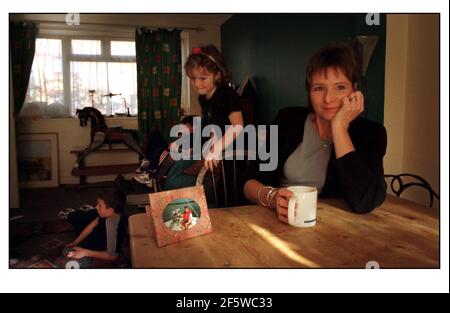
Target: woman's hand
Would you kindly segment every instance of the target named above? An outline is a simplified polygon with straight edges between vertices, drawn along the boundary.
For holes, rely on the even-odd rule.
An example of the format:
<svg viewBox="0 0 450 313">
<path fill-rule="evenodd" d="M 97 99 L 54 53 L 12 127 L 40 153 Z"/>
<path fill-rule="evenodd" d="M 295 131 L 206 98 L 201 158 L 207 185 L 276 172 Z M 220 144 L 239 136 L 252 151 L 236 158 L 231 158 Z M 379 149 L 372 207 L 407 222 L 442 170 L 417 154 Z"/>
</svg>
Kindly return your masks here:
<svg viewBox="0 0 450 313">
<path fill-rule="evenodd" d="M 69 252 L 67 256 L 67 257 L 72 258 L 80 259 L 89 255 L 87 255 L 88 250 L 80 247 L 74 247 L 74 251 Z"/>
<path fill-rule="evenodd" d="M 277 194 L 275 199 L 276 203 L 276 209 L 278 217 L 279 220 L 287 224 L 288 224 L 288 207 L 289 201 L 293 195 L 293 193 L 287 189 L 285 188 L 280 188 Z"/>
<path fill-rule="evenodd" d="M 358 115 L 364 111 L 364 96 L 360 91 L 352 92 L 349 96 L 342 98 L 342 104 L 339 110 L 335 115 L 331 122 L 333 129 L 343 129 L 347 130 L 350 124 Z"/>
<path fill-rule="evenodd" d="M 66 243 L 65 247 L 70 248 L 77 246 L 78 245 L 74 242 L 72 242 L 67 244 Z"/>
<path fill-rule="evenodd" d="M 353 143 L 348 132 L 349 125 L 360 113 L 364 111 L 364 98 L 361 92 L 357 91 L 342 99 L 343 104 L 332 120 L 331 123 L 333 143 L 335 151 L 335 154 L 337 159 L 355 150 Z"/>
</svg>

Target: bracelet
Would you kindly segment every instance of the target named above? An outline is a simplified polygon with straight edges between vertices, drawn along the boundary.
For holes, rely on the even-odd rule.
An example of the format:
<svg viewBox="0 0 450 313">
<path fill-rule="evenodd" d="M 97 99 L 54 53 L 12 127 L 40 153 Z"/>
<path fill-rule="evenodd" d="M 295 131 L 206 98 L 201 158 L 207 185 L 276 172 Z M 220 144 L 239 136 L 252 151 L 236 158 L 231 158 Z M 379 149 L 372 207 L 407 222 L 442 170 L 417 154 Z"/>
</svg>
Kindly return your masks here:
<svg viewBox="0 0 450 313">
<path fill-rule="evenodd" d="M 271 187 L 271 189 L 268 193 L 266 199 L 268 208 L 269 206 L 270 208 L 270 202 L 272 198 L 272 195 L 278 190 L 275 188 Z"/>
<path fill-rule="evenodd" d="M 268 203 L 269 209 L 271 204 L 271 203 L 274 198 L 276 198 L 276 197 L 278 193 L 279 188 L 274 188 L 273 192 L 270 196 Z M 275 207 L 276 209 L 276 204 Z"/>
<path fill-rule="evenodd" d="M 273 189 L 273 187 L 268 186 L 264 186 L 260 188 L 259 189 L 257 193 L 258 199 L 258 203 L 263 206 L 266 207 L 268 207 L 268 205 L 264 204 L 265 203 L 261 200 L 260 193 L 264 188 L 269 188 Z"/>
</svg>

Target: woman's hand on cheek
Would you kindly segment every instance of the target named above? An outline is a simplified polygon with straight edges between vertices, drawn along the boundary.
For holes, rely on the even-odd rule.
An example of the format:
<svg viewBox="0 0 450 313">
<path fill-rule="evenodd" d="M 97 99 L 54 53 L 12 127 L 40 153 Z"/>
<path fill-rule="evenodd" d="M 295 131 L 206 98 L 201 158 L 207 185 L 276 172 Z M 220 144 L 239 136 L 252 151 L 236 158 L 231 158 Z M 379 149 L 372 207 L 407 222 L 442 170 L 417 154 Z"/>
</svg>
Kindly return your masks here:
<svg viewBox="0 0 450 313">
<path fill-rule="evenodd" d="M 339 110 L 336 114 L 332 120 L 332 127 L 342 128 L 347 130 L 351 122 L 358 117 L 358 115 L 364 111 L 364 96 L 360 91 L 356 91 L 345 97 L 341 100 L 342 104 Z"/>
<path fill-rule="evenodd" d="M 285 188 L 280 188 L 278 191 L 276 198 L 276 208 L 278 219 L 283 222 L 287 224 L 288 222 L 288 207 L 289 201 L 293 194 L 292 192 Z"/>
</svg>

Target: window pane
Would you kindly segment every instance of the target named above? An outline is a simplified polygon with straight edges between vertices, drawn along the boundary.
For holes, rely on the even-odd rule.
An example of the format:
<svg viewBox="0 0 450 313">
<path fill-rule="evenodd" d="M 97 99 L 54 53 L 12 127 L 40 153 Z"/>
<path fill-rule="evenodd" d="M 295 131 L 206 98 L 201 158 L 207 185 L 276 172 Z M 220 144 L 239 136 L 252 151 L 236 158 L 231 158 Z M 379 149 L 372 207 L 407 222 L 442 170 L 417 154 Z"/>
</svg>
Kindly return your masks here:
<svg viewBox="0 0 450 313">
<path fill-rule="evenodd" d="M 71 40 L 72 46 L 72 54 L 83 55 L 101 55 L 101 41 L 99 40 Z"/>
<path fill-rule="evenodd" d="M 136 63 L 115 63 L 108 63 L 109 85 L 110 91 L 113 93 L 120 93 L 121 96 L 112 97 L 111 99 L 112 113 L 127 113 L 127 108 L 130 108 L 130 115 L 137 115 L 137 82 Z"/>
<path fill-rule="evenodd" d="M 108 105 L 105 98 L 101 96 L 108 94 L 107 77 L 107 62 L 70 62 L 71 76 L 71 96 L 73 112 L 72 111 L 73 116 L 76 109 L 80 109 L 86 106 L 93 106 L 98 109 L 104 114 L 108 114 Z M 90 98 L 89 90 L 93 90 L 93 99 Z"/>
<path fill-rule="evenodd" d="M 62 58 L 61 40 L 57 39 L 48 39 L 38 38 L 36 41 L 35 55 L 33 60 L 26 100 L 21 112 L 22 115 L 37 115 L 43 117 L 60 117 L 68 115 L 68 111 L 64 104 L 63 81 Z"/>
<path fill-rule="evenodd" d="M 99 62 L 71 62 L 71 84 L 72 104 L 74 113 L 77 108 L 82 108 L 86 106 L 93 106 L 98 109 L 104 114 L 108 116 L 118 113 L 127 113 L 127 107 L 132 115 L 137 115 L 137 99 L 136 95 L 137 85 L 136 63 L 131 63 L 127 62 L 121 63 L 111 62 L 113 63 Z M 90 97 L 89 90 L 95 90 L 91 99 Z M 109 97 L 109 93 L 122 95 Z"/>
<path fill-rule="evenodd" d="M 111 41 L 111 55 L 114 56 L 135 56 L 135 42 L 131 41 Z"/>
</svg>

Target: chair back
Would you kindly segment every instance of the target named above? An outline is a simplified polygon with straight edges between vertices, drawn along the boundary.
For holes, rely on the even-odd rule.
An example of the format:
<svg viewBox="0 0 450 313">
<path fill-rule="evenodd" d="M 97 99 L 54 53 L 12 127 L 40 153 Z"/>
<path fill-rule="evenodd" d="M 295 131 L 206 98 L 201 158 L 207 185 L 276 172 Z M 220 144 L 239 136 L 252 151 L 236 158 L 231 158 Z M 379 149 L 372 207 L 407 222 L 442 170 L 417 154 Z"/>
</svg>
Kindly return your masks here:
<svg viewBox="0 0 450 313">
<path fill-rule="evenodd" d="M 426 180 L 421 177 L 417 175 L 406 173 L 396 175 L 390 174 L 385 174 L 385 178 L 391 179 L 390 183 L 390 187 L 393 193 L 399 198 L 402 192 L 408 188 L 413 186 L 417 186 L 423 188 L 427 190 L 429 194 L 429 206 L 431 207 L 433 206 L 434 198 L 435 196 L 439 201 L 439 195 L 433 190 L 431 186 Z M 406 179 L 413 182 L 405 182 L 404 179 Z M 397 183 L 398 188 L 395 188 L 395 183 Z"/>
</svg>

